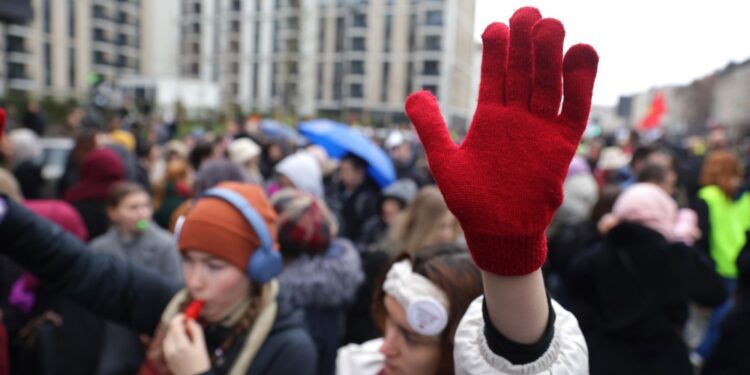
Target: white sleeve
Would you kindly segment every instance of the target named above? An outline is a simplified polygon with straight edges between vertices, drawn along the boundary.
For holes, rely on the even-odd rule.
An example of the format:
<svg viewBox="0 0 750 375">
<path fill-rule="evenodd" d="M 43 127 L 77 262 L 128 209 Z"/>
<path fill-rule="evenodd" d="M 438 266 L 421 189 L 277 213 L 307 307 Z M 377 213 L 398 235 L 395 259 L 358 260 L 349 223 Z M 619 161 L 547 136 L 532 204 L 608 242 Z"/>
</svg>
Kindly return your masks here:
<svg viewBox="0 0 750 375">
<path fill-rule="evenodd" d="M 552 305 L 556 315 L 552 340 L 549 347 L 545 353 L 535 361 L 520 365 L 514 365 L 504 358 L 493 353 L 490 349 L 485 338 L 484 329 L 485 324 L 482 312 L 483 297 L 480 296 L 470 305 L 460 323 L 455 336 L 454 349 L 454 359 L 457 375 L 483 375 L 487 374 L 520 375 L 548 374 L 561 375 L 581 375 L 589 373 L 588 364 L 588 351 L 585 340 L 575 317 L 552 299 Z"/>
</svg>

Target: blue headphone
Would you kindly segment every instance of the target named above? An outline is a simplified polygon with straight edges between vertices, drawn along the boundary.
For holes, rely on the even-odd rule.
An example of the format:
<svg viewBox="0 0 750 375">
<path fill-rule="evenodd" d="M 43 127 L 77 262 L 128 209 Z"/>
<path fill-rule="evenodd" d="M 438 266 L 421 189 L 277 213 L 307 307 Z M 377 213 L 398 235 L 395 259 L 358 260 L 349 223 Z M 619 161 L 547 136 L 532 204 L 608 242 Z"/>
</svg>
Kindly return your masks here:
<svg viewBox="0 0 750 375">
<path fill-rule="evenodd" d="M 253 229 L 260 239 L 260 246 L 253 254 L 249 260 L 246 268 L 246 272 L 250 279 L 261 284 L 269 282 L 281 272 L 283 265 L 281 254 L 273 249 L 273 244 L 272 239 L 265 222 L 258 212 L 248 203 L 246 199 L 239 194 L 231 190 L 224 188 L 211 188 L 200 195 L 198 199 L 206 197 L 218 198 L 232 205 L 236 210 L 242 214 L 246 221 Z M 181 217 L 176 226 L 175 235 L 178 240 L 184 223 L 184 217 Z"/>
</svg>

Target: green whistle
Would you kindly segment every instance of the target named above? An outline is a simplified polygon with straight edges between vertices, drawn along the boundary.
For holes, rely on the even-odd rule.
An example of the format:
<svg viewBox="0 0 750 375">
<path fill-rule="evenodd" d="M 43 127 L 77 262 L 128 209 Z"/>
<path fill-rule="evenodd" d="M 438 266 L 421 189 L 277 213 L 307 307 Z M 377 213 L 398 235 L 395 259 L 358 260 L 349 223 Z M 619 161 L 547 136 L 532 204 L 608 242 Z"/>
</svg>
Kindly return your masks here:
<svg viewBox="0 0 750 375">
<path fill-rule="evenodd" d="M 141 231 L 145 231 L 149 226 L 149 221 L 147 220 L 139 220 L 136 224 L 137 229 Z"/>
</svg>

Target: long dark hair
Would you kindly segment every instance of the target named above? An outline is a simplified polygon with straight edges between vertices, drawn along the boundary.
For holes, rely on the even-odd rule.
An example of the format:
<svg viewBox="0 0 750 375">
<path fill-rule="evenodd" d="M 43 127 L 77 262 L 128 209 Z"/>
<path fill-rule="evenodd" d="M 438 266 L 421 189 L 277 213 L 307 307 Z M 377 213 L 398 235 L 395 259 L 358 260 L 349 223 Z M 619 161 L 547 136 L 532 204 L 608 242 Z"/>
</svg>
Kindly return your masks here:
<svg viewBox="0 0 750 375">
<path fill-rule="evenodd" d="M 414 272 L 427 278 L 445 293 L 449 300 L 448 323 L 445 329 L 440 336 L 440 363 L 438 374 L 443 375 L 454 374 L 453 348 L 455 334 L 459 323 L 471 302 L 483 293 L 481 275 L 466 249 L 454 244 L 444 244 L 423 249 L 413 254 L 404 253 L 396 258 L 395 263 L 407 258 L 411 260 Z M 384 332 L 384 324 L 387 313 L 384 304 L 385 293 L 382 286 L 385 279 L 384 274 L 375 291 L 373 305 L 373 315 L 377 326 Z"/>
</svg>

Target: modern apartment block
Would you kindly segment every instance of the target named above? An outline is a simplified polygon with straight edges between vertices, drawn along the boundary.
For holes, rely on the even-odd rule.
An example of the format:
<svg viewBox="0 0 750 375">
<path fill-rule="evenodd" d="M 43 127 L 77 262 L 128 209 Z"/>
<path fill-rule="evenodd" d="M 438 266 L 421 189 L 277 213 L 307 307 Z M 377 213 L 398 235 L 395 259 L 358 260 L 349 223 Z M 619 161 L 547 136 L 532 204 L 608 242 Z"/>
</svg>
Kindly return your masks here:
<svg viewBox="0 0 750 375">
<path fill-rule="evenodd" d="M 224 101 L 236 103 L 246 110 L 292 114 L 302 118 L 322 115 L 336 117 L 346 121 L 382 124 L 405 121 L 402 104 L 408 93 L 422 89 L 433 91 L 438 97 L 447 120 L 454 126 L 465 126 L 471 106 L 474 49 L 473 32 L 475 0 L 182 0 L 180 28 L 180 73 L 182 77 L 199 78 L 219 83 Z"/>
<path fill-rule="evenodd" d="M 34 16 L 27 20 L 13 20 L 0 24 L 0 39 L 4 45 L 0 60 L 4 67 L 0 72 L 0 95 L 10 90 L 26 91 L 38 95 L 70 96 L 84 94 L 88 86 L 88 79 L 94 73 L 109 81 L 123 76 L 140 74 L 141 66 L 141 37 L 140 32 L 141 0 L 30 0 Z"/>
</svg>

